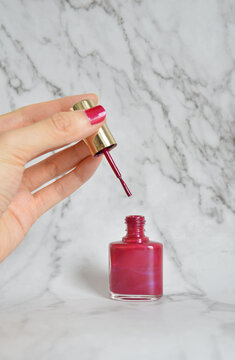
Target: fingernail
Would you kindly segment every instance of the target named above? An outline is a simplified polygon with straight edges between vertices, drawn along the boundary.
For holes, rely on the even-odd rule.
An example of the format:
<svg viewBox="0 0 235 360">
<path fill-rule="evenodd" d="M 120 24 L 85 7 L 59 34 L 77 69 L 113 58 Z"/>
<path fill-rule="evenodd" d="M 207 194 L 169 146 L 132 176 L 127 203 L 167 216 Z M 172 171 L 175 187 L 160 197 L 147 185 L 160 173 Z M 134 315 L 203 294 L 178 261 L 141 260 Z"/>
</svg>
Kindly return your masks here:
<svg viewBox="0 0 235 360">
<path fill-rule="evenodd" d="M 92 126 L 93 125 L 98 124 L 104 120 L 106 116 L 106 112 L 104 108 L 100 105 L 93 107 L 89 109 L 85 110 L 85 112 Z"/>
</svg>

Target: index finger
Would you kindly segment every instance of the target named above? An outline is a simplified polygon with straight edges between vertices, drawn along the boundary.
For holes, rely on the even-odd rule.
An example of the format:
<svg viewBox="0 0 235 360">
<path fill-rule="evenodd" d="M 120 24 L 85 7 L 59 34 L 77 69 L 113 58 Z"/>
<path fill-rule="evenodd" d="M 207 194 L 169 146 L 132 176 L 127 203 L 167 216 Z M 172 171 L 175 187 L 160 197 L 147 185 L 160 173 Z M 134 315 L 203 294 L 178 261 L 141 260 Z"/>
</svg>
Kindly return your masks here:
<svg viewBox="0 0 235 360">
<path fill-rule="evenodd" d="M 91 93 L 89 94 L 74 95 L 62 98 L 45 102 L 38 103 L 20 108 L 14 111 L 0 116 L 0 133 L 10 130 L 23 127 L 44 119 L 56 113 L 61 112 L 68 111 L 75 103 L 80 101 L 84 99 L 91 98 L 97 105 L 98 101 L 97 94 Z"/>
</svg>

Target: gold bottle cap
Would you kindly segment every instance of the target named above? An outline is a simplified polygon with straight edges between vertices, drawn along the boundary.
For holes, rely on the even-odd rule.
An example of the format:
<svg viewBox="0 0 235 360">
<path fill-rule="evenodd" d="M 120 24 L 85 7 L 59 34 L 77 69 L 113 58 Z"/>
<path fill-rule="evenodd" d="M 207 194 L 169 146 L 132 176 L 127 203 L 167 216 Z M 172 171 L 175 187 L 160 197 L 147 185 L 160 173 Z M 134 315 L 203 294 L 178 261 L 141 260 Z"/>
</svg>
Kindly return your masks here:
<svg viewBox="0 0 235 360">
<path fill-rule="evenodd" d="M 117 144 L 115 140 L 106 123 L 106 121 L 99 130 L 98 132 L 84 139 L 84 141 L 87 145 L 92 155 L 95 156 L 101 154 L 102 150 L 106 148 L 110 150 L 114 148 Z M 73 105 L 74 106 L 70 109 L 73 110 L 85 110 L 93 107 L 96 106 L 96 105 L 92 99 L 84 99 Z"/>
</svg>

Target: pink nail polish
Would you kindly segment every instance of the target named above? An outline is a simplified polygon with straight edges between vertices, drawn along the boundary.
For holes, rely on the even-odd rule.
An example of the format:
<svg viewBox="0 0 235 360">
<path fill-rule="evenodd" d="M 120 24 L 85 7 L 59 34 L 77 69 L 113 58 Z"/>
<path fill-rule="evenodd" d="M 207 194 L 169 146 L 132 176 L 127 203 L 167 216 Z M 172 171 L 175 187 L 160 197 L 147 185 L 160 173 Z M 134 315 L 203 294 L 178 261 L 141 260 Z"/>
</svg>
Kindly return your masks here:
<svg viewBox="0 0 235 360">
<path fill-rule="evenodd" d="M 109 253 L 110 275 L 110 295 L 112 299 L 119 300 L 138 300 L 151 301 L 156 300 L 162 296 L 163 292 L 162 260 L 163 248 L 161 243 L 150 241 L 148 237 L 145 236 L 144 231 L 145 218 L 142 216 L 135 215 L 126 217 L 127 233 L 120 242 L 114 242 L 110 244 Z"/>
<path fill-rule="evenodd" d="M 91 124 L 93 125 L 97 124 L 101 122 L 105 119 L 106 115 L 106 112 L 104 108 L 100 105 L 93 107 L 89 109 L 86 109 L 85 112 Z"/>
</svg>

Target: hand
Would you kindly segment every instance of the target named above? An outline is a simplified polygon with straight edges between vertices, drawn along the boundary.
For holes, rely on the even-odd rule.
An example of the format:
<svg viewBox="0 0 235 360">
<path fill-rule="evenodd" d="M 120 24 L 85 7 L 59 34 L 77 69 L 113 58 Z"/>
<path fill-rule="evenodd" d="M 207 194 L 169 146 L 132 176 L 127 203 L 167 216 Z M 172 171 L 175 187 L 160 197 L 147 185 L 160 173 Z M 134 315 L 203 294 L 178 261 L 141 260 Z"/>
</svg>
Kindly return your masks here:
<svg viewBox="0 0 235 360">
<path fill-rule="evenodd" d="M 87 94 L 68 97 L 48 102 L 27 106 L 10 113 L 0 116 L 0 261 L 4 259 L 23 239 L 30 227 L 38 217 L 77 189 L 91 177 L 99 165 L 102 157 L 95 158 L 90 156 L 89 150 L 83 141 L 77 143 L 48 157 L 32 166 L 25 168 L 25 164 L 31 160 L 41 155 L 87 137 L 96 132 L 103 123 L 105 112 L 101 106 L 97 107 L 97 117 L 90 118 L 89 111 L 69 111 L 70 107 L 82 99 L 91 98 L 97 103 L 97 97 L 93 94 Z M 65 173 L 65 175 L 41 189 L 36 190 L 47 182 Z"/>
</svg>

